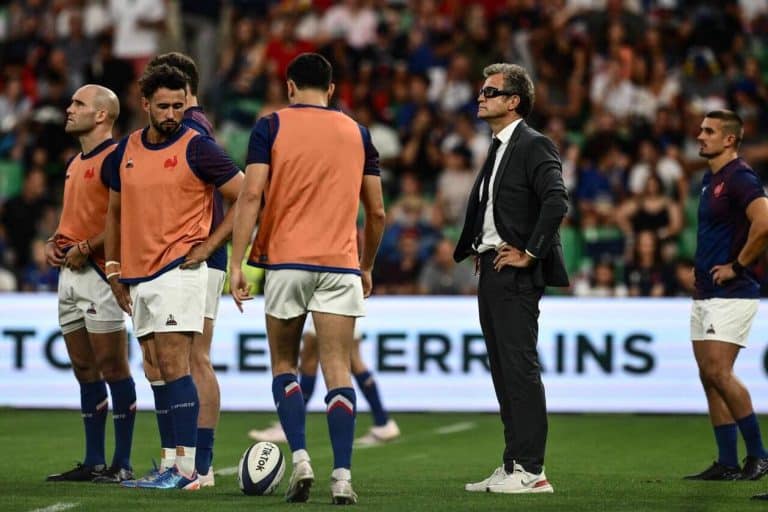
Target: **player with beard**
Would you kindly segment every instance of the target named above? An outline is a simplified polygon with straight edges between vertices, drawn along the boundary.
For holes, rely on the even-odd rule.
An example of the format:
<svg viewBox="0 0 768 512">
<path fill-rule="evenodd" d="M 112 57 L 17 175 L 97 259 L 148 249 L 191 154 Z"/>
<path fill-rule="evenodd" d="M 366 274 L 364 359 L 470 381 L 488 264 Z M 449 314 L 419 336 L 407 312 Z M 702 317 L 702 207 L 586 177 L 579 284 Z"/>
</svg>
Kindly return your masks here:
<svg viewBox="0 0 768 512">
<path fill-rule="evenodd" d="M 191 352 L 191 373 L 197 389 L 200 403 L 196 452 L 196 466 L 202 487 L 214 486 L 215 482 L 212 467 L 215 428 L 218 424 L 220 408 L 220 390 L 210 357 L 214 326 L 225 279 L 227 260 L 227 251 L 223 240 L 216 238 L 216 234 L 223 236 L 231 232 L 231 217 L 225 217 L 223 197 L 218 190 L 213 190 L 213 218 L 210 238 L 195 248 L 193 256 L 199 259 L 205 259 L 208 267 L 208 278 L 203 333 L 194 335 Z M 180 70 L 188 77 L 186 108 L 182 120 L 182 125 L 192 129 L 203 135 L 213 137 L 213 128 L 197 98 L 199 76 L 196 64 L 189 56 L 178 52 L 171 52 L 156 56 L 148 65 L 149 69 L 165 64 Z M 159 471 L 163 471 L 173 465 L 175 457 L 175 442 L 170 415 L 157 413 L 162 448 Z M 153 384 L 152 388 L 155 398 L 156 411 L 167 410 L 167 393 L 164 385 Z M 162 382 L 157 369 L 144 368 L 153 374 L 152 383 Z M 226 218 L 230 224 L 218 229 Z M 242 181 L 242 174 L 234 178 Z"/>
<path fill-rule="evenodd" d="M 208 270 L 200 245 L 211 239 L 223 241 L 230 235 L 226 231 L 231 222 L 224 222 L 211 234 L 213 211 L 213 189 L 217 188 L 227 200 L 235 201 L 240 189 L 239 169 L 213 140 L 182 125 L 181 120 L 186 107 L 188 77 L 177 69 L 164 64 L 147 70 L 140 82 L 143 109 L 148 113 L 149 126 L 134 132 L 121 141 L 106 163 L 111 174 L 109 208 L 106 231 L 107 277 L 120 307 L 132 316 L 135 334 L 141 344 L 145 367 L 157 369 L 161 382 L 151 381 L 151 385 L 164 385 L 175 439 L 175 464 L 150 479 L 122 484 L 148 488 L 197 490 L 201 486 L 195 463 L 199 402 L 196 387 L 190 373 L 190 358 L 193 336 L 203 332 Z M 150 380 L 159 376 L 147 374 Z"/>
<path fill-rule="evenodd" d="M 731 110 L 710 111 L 702 122 L 697 140 L 700 144 L 700 156 L 707 159 L 710 170 L 703 177 L 698 216 L 697 250 L 695 256 L 695 289 L 690 324 L 693 349 L 707 400 L 710 418 L 719 452 L 718 459 L 706 470 L 685 478 L 695 480 L 757 480 L 768 471 L 768 456 L 763 445 L 757 417 L 754 412 L 749 392 L 734 373 L 734 364 L 741 349 L 746 347 L 749 331 L 759 304 L 759 285 L 752 267 L 768 246 L 768 201 L 759 177 L 737 153 L 743 134 L 743 121 Z M 744 438 L 747 452 L 743 467 L 739 466 L 737 451 L 737 432 Z"/>
</svg>

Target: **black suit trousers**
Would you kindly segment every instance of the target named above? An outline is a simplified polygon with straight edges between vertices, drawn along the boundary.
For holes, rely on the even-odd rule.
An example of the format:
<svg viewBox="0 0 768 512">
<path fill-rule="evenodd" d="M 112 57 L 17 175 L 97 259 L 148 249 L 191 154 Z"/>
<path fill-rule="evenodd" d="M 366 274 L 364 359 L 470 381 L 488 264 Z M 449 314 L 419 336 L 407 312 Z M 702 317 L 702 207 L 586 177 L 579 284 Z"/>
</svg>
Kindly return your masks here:
<svg viewBox="0 0 768 512">
<path fill-rule="evenodd" d="M 505 266 L 499 273 L 492 267 L 496 251 L 487 251 L 480 255 L 480 275 L 478 291 L 479 318 L 487 349 L 492 378 L 504 428 L 505 448 L 503 459 L 506 470 L 511 472 L 515 463 L 522 465 L 527 472 L 540 473 L 543 467 L 548 425 L 545 396 L 537 350 L 539 303 L 544 291 L 543 287 L 535 286 L 532 269 L 521 269 Z"/>
</svg>

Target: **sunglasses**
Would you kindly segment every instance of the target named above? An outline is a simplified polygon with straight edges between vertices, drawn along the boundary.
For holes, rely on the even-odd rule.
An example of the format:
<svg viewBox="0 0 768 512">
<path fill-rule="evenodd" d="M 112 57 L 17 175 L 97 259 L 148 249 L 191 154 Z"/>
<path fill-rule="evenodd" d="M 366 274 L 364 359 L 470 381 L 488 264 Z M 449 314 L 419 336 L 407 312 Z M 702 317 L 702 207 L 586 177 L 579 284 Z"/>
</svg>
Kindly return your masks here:
<svg viewBox="0 0 768 512">
<path fill-rule="evenodd" d="M 479 94 L 485 97 L 486 99 L 500 96 L 504 96 L 517 95 L 516 91 L 511 91 L 500 89 L 491 86 L 487 86 L 480 89 Z"/>
</svg>

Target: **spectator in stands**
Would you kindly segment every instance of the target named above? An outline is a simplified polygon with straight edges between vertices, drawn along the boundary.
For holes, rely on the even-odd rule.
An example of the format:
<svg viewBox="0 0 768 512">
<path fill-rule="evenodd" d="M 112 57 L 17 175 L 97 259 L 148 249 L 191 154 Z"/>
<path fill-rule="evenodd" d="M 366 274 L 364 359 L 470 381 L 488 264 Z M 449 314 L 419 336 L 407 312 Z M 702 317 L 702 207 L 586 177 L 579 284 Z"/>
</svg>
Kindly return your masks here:
<svg viewBox="0 0 768 512">
<path fill-rule="evenodd" d="M 268 91 L 266 79 L 267 59 L 266 54 L 267 44 L 262 32 L 265 30 L 265 25 L 255 19 L 246 17 L 237 20 L 233 28 L 230 42 L 224 47 L 218 67 L 214 97 L 218 111 L 228 113 L 233 103 L 242 98 L 260 97 L 264 98 Z M 280 97 L 284 97 L 284 75 L 281 79 Z M 249 128 L 253 120 L 246 124 Z"/>
<path fill-rule="evenodd" d="M 466 199 L 474 183 L 475 176 L 471 166 L 472 152 L 465 146 L 457 145 L 444 155 L 444 168 L 438 176 L 434 206 L 434 214 L 439 221 L 434 222 L 446 228 L 451 227 L 457 229 L 461 228 L 465 215 Z"/>
<path fill-rule="evenodd" d="M 665 270 L 662 263 L 660 247 L 656 234 L 652 231 L 640 231 L 636 237 L 634 252 L 632 259 L 625 268 L 625 283 L 631 297 L 661 297 L 665 295 Z"/>
<path fill-rule="evenodd" d="M 114 56 L 121 59 L 126 59 L 133 65 L 134 77 L 140 77 L 149 61 L 158 51 L 160 36 L 165 28 L 166 16 L 165 2 L 156 0 L 108 0 L 109 13 L 113 23 L 114 43 Z"/>
<path fill-rule="evenodd" d="M 603 258 L 596 263 L 594 267 L 587 272 L 580 275 L 574 280 L 573 287 L 573 295 L 581 297 L 626 297 L 628 293 L 627 287 L 622 283 L 616 281 L 616 268 L 614 262 L 611 258 Z"/>
<path fill-rule="evenodd" d="M 623 201 L 616 211 L 616 223 L 623 233 L 627 247 L 631 250 L 639 233 L 647 231 L 653 232 L 659 243 L 663 245 L 676 243 L 678 235 L 682 229 L 682 213 L 680 205 L 672 199 L 664 195 L 659 177 L 652 173 L 647 177 L 645 186 L 640 194 L 634 195 Z"/>
<path fill-rule="evenodd" d="M 45 241 L 42 239 L 37 239 L 32 242 L 31 250 L 32 256 L 30 261 L 22 270 L 20 291 L 40 291 L 53 292 L 57 290 L 58 282 L 58 269 L 49 265 L 46 259 L 45 252 Z"/>
<path fill-rule="evenodd" d="M 374 279 L 375 293 L 379 294 L 402 295 L 413 295 L 418 293 L 419 277 L 425 260 L 420 256 L 420 238 L 419 231 L 413 227 L 400 231 L 397 241 L 396 250 L 388 252 L 389 257 L 385 259 L 379 258 L 374 271 Z"/>
<path fill-rule="evenodd" d="M 13 252 L 12 262 L 17 269 L 24 269 L 31 260 L 30 248 L 37 231 L 37 224 L 43 214 L 48 200 L 46 194 L 46 176 L 43 170 L 38 167 L 29 171 L 24 181 L 21 194 L 8 200 L 3 206 L 0 221 L 5 231 L 9 247 Z"/>
<path fill-rule="evenodd" d="M 464 262 L 458 265 L 453 258 L 454 244 L 446 238 L 437 243 L 433 256 L 426 263 L 420 273 L 419 280 L 418 293 L 430 295 L 468 295 L 476 293 L 477 285 L 477 276 L 473 275 L 472 268 Z"/>
<path fill-rule="evenodd" d="M 7 134 L 13 132 L 19 123 L 25 121 L 30 114 L 32 109 L 32 100 L 23 92 L 21 80 L 15 76 L 10 76 L 7 80 L 0 96 L 0 134 Z"/>
</svg>

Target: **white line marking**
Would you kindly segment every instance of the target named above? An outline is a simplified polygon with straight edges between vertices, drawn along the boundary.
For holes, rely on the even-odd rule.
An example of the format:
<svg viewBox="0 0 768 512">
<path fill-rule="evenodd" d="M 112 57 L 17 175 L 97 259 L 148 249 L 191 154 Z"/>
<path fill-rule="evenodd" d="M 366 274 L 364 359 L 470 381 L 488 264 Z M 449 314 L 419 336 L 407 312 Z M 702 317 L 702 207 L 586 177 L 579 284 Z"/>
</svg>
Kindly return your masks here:
<svg viewBox="0 0 768 512">
<path fill-rule="evenodd" d="M 73 508 L 79 505 L 76 503 L 63 503 L 59 502 L 47 507 L 35 509 L 30 512 L 59 512 Z"/>
<path fill-rule="evenodd" d="M 215 475 L 223 475 L 221 476 L 233 475 L 237 473 L 238 467 L 236 466 L 231 466 L 233 467 L 228 467 L 216 470 L 214 472 Z"/>
<path fill-rule="evenodd" d="M 472 422 L 461 422 L 456 424 L 448 425 L 437 429 L 436 428 L 434 432 L 440 435 L 443 435 L 456 433 L 474 429 L 476 427 L 476 423 Z"/>
</svg>

